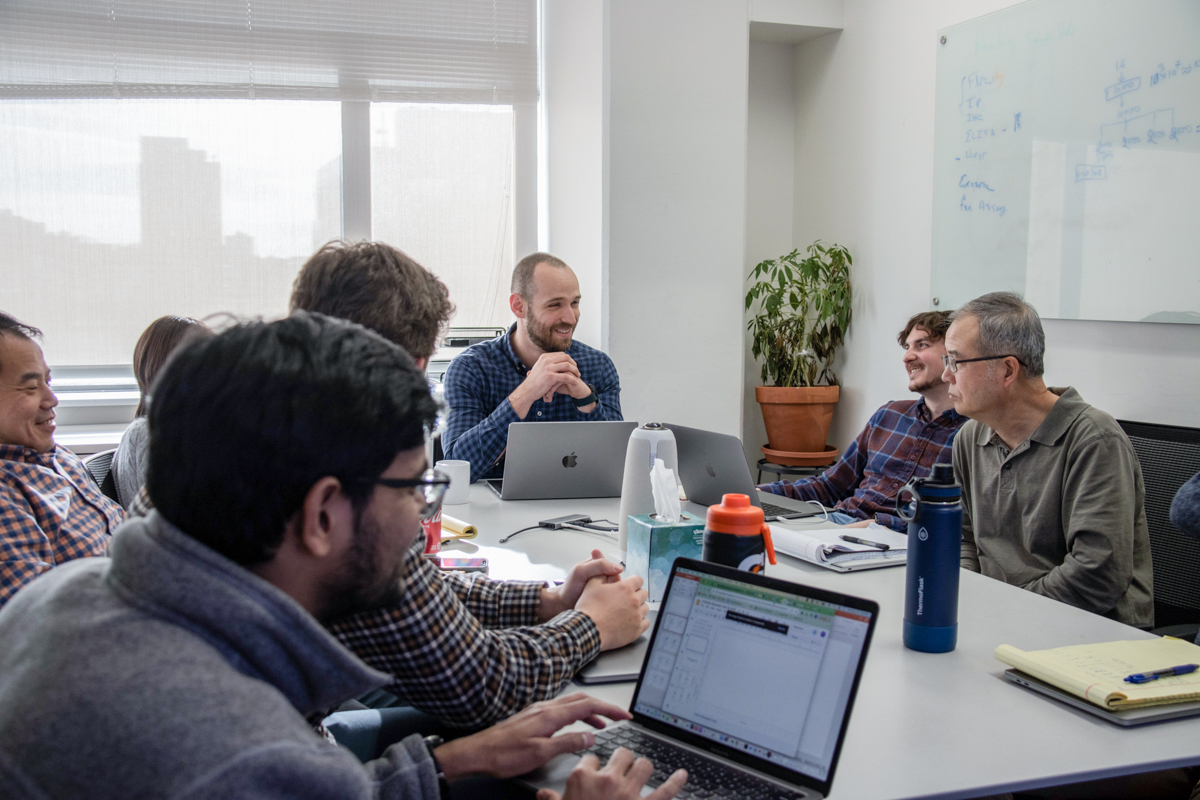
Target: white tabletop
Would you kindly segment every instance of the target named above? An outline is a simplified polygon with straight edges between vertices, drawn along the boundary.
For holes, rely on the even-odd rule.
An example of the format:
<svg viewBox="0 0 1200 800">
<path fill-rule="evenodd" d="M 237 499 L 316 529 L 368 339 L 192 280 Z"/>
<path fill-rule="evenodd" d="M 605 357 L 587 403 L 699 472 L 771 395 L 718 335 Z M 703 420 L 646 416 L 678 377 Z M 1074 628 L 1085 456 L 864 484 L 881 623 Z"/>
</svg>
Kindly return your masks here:
<svg viewBox="0 0 1200 800">
<path fill-rule="evenodd" d="M 768 575 L 876 600 L 881 610 L 830 796 L 855 799 L 935 797 L 962 798 L 1200 763 L 1200 717 L 1124 729 L 1013 685 L 1001 677 L 1005 666 L 993 658 L 994 647 L 1004 643 L 1027 650 L 1152 636 L 1136 629 L 971 572 L 961 573 L 958 648 L 947 654 L 926 654 L 905 649 L 901 639 L 905 570 L 898 567 L 843 573 L 828 571 L 780 554 L 779 565 L 768 567 Z M 475 553 L 490 559 L 493 578 L 560 579 L 594 547 L 614 557 L 618 551 L 615 539 L 568 531 L 535 530 L 520 534 L 505 546 L 497 540 L 539 520 L 575 513 L 616 520 L 618 500 L 500 501 L 483 485 L 475 484 L 469 505 L 447 506 L 444 512 L 479 526 L 478 539 L 452 544 L 445 552 Z M 628 708 L 634 683 L 587 687 L 589 693 Z"/>
</svg>

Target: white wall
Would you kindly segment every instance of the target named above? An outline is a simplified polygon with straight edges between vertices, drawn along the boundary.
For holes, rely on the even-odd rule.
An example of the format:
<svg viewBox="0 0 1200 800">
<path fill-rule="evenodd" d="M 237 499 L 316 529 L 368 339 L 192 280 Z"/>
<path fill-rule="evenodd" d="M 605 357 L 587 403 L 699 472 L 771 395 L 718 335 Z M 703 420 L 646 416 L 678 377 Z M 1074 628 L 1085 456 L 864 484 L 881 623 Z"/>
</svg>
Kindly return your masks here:
<svg viewBox="0 0 1200 800">
<path fill-rule="evenodd" d="M 608 349 L 621 374 L 625 418 L 642 421 L 663 420 L 734 434 L 741 434 L 743 351 L 741 293 L 745 243 L 748 29 L 747 3 L 728 0 L 609 0 L 609 32 Z"/>
<path fill-rule="evenodd" d="M 907 395 L 895 336 L 911 313 L 927 309 L 931 257 L 934 88 L 938 30 L 1013 5 L 1005 0 L 927 0 L 899 3 L 882 0 L 846 0 L 844 31 L 796 45 L 797 118 L 794 199 L 794 241 L 802 246 L 819 237 L 848 247 L 853 256 L 854 316 L 840 374 L 844 387 L 830 442 L 843 448 L 880 403 Z M 1086 400 L 1119 418 L 1200 427 L 1200 326 L 1047 320 L 1047 381 L 1052 385 L 1075 385 Z"/>
<path fill-rule="evenodd" d="M 547 188 L 546 207 L 548 251 L 566 261 L 577 274 L 581 287 L 581 316 L 575 337 L 592 346 L 607 350 L 602 331 L 605 317 L 603 283 L 607 255 L 605 187 L 606 149 L 606 4 L 597 0 L 548 0 L 544 4 L 544 98 L 546 110 L 546 132 Z"/>
<path fill-rule="evenodd" d="M 744 279 L 754 265 L 766 259 L 777 257 L 793 249 L 793 208 L 796 90 L 795 69 L 796 49 L 794 45 L 751 42 L 749 50 L 749 88 L 747 159 L 746 244 L 742 291 L 743 297 L 748 284 Z M 768 441 L 753 388 L 761 383 L 761 370 L 751 351 L 749 335 L 743 332 L 745 344 L 742 441 L 750 465 L 763 457 L 760 447 Z M 743 326 L 748 319 L 751 315 L 743 314 Z"/>
</svg>

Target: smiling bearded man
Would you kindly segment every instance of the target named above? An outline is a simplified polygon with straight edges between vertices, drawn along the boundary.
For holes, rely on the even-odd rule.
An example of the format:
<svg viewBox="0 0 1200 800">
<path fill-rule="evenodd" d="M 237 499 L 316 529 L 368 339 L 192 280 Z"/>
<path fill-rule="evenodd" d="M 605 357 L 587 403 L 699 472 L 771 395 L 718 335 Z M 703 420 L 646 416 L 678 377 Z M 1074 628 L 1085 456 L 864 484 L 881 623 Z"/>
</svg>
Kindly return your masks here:
<svg viewBox="0 0 1200 800">
<path fill-rule="evenodd" d="M 889 402 L 877 410 L 859 436 L 836 463 L 822 474 L 792 482 L 783 480 L 757 487 L 762 490 L 807 501 L 816 501 L 835 509 L 829 519 L 835 523 L 860 527 L 874 521 L 900 532 L 907 526 L 895 513 L 895 496 L 910 479 L 930 475 L 934 463 L 950 463 L 953 437 L 967 419 L 955 411 L 941 375 L 945 333 L 950 323 L 950 312 L 932 311 L 913 315 L 897 338 L 904 351 L 903 362 L 908 378 L 908 390 L 921 395 L 921 399 Z"/>
<path fill-rule="evenodd" d="M 572 338 L 579 319 L 581 294 L 577 277 L 565 262 L 545 252 L 528 255 L 514 267 L 509 306 L 518 320 L 505 335 L 473 345 L 452 361 L 445 375 L 445 399 L 451 409 L 447 429 L 442 438 L 446 458 L 470 461 L 472 481 L 502 475 L 509 423 L 524 421 L 622 421 L 619 377 L 609 356 Z"/>
</svg>

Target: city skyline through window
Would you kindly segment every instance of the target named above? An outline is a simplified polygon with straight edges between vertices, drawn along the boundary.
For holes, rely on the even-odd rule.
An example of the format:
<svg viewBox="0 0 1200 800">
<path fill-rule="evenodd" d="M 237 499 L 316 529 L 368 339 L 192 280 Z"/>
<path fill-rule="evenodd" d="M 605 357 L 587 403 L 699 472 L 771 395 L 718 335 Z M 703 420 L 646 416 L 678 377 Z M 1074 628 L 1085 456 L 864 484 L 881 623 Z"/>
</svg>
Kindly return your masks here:
<svg viewBox="0 0 1200 800">
<path fill-rule="evenodd" d="M 150 321 L 167 313 L 204 318 L 224 311 L 243 317 L 283 315 L 296 271 L 315 248 L 341 234 L 341 105 L 333 101 L 165 100 L 56 100 L 0 102 L 0 245 L 8 257 L 1 309 L 44 330 L 47 362 L 57 366 L 128 364 L 136 338 Z M 372 156 L 373 236 L 406 250 L 446 282 L 460 310 L 455 325 L 505 324 L 507 314 L 507 281 L 512 265 L 512 106 L 432 106 L 388 104 L 388 114 L 373 114 Z"/>
</svg>

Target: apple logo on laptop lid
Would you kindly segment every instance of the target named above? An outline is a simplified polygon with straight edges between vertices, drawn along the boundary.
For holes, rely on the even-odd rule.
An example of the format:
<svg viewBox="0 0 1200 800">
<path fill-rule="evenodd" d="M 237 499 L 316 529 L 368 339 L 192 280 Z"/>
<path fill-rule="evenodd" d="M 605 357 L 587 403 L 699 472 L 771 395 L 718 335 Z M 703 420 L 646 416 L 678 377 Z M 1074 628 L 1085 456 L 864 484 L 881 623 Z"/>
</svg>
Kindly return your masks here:
<svg viewBox="0 0 1200 800">
<path fill-rule="evenodd" d="M 577 454 L 573 451 L 568 455 L 563 457 L 562 463 L 565 468 L 574 468 L 577 464 Z"/>
</svg>

